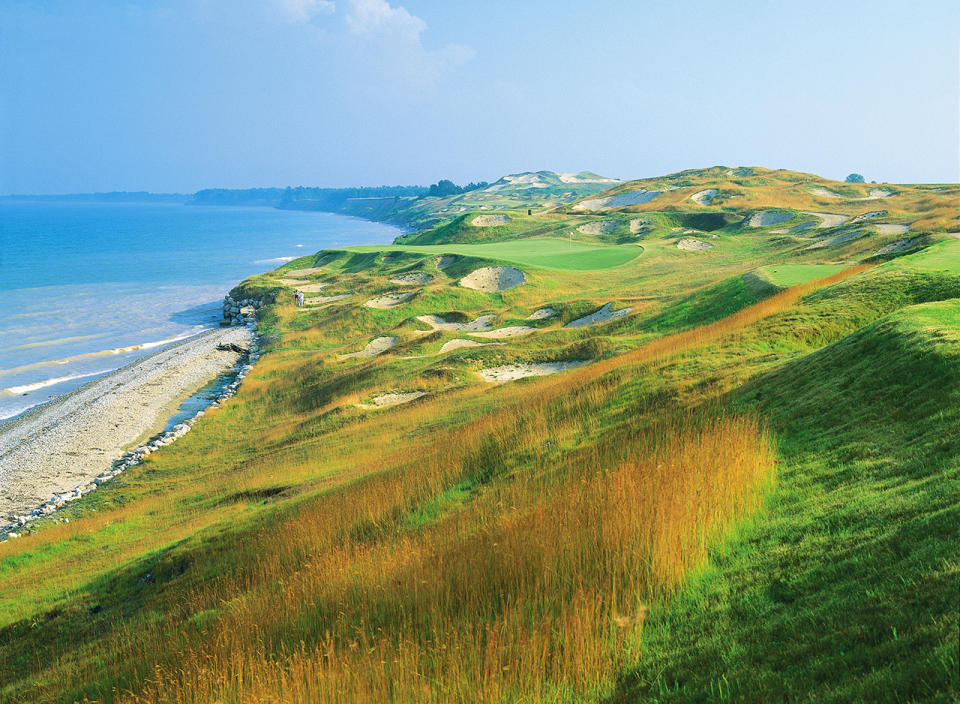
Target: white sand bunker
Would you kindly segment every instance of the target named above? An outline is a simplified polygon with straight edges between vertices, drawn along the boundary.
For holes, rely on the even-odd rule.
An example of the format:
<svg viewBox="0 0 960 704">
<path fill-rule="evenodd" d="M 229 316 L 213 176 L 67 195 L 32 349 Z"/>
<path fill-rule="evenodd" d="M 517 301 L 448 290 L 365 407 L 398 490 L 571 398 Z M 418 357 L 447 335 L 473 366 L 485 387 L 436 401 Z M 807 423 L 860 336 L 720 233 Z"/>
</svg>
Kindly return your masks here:
<svg viewBox="0 0 960 704">
<path fill-rule="evenodd" d="M 815 220 L 809 220 L 801 223 L 791 228 L 785 229 L 777 229 L 771 230 L 772 233 L 781 234 L 800 234 L 808 230 L 813 229 L 818 226 L 818 222 Z"/>
<path fill-rule="evenodd" d="M 285 271 L 284 275 L 296 278 L 318 274 L 325 273 L 321 267 L 310 267 L 312 268 L 307 268 Z"/>
<path fill-rule="evenodd" d="M 875 251 L 869 256 L 878 256 L 900 252 L 911 248 L 918 244 L 921 238 L 917 237 L 899 240 L 886 245 Z"/>
<path fill-rule="evenodd" d="M 309 285 L 313 282 L 309 280 L 297 279 L 286 278 L 282 278 L 278 281 L 283 285 L 295 288 L 299 288 L 303 286 Z"/>
<path fill-rule="evenodd" d="M 815 217 L 819 219 L 820 223 L 817 225 L 818 229 L 825 229 L 840 226 L 848 220 L 848 216 L 842 214 L 826 213 L 820 212 L 802 211 L 807 215 Z"/>
<path fill-rule="evenodd" d="M 392 283 L 404 285 L 420 285 L 428 283 L 434 278 L 431 275 L 423 272 L 411 272 L 402 274 L 390 279 Z"/>
<path fill-rule="evenodd" d="M 868 194 L 868 195 L 864 200 L 884 199 L 890 197 L 894 194 L 891 190 L 884 188 L 878 189 L 871 189 Z"/>
<path fill-rule="evenodd" d="M 573 210 L 597 211 L 600 210 L 611 209 L 647 203 L 661 194 L 661 191 L 649 191 L 645 189 L 640 189 L 601 198 L 584 200 L 573 206 Z"/>
<path fill-rule="evenodd" d="M 875 218 L 884 216 L 888 214 L 888 210 L 878 210 L 876 211 L 871 211 L 855 216 L 849 220 L 851 224 Z"/>
<path fill-rule="evenodd" d="M 479 316 L 471 322 L 449 322 L 441 316 L 430 314 L 418 316 L 417 320 L 428 324 L 435 330 L 440 330 L 464 332 L 479 331 L 490 330 L 492 321 L 496 317 L 491 314 Z"/>
<path fill-rule="evenodd" d="M 441 270 L 446 268 L 453 264 L 456 260 L 456 257 L 452 255 L 442 255 L 435 260 L 436 267 Z"/>
<path fill-rule="evenodd" d="M 521 270 L 508 266 L 499 267 L 483 267 L 472 272 L 460 280 L 460 285 L 467 288 L 487 292 L 503 291 L 517 287 L 525 283 L 525 275 Z"/>
<path fill-rule="evenodd" d="M 909 229 L 909 225 L 891 224 L 876 224 L 872 226 L 881 234 L 893 234 L 893 235 L 906 233 Z"/>
<path fill-rule="evenodd" d="M 378 309 L 388 309 L 406 302 L 421 292 L 420 290 L 406 292 L 393 292 L 369 300 L 364 303 L 365 306 Z"/>
<path fill-rule="evenodd" d="M 650 221 L 646 218 L 635 218 L 630 220 L 629 227 L 631 233 L 636 234 L 640 234 L 650 225 Z"/>
<path fill-rule="evenodd" d="M 509 326 L 493 330 L 480 332 L 467 333 L 476 337 L 495 339 L 523 336 L 534 332 L 536 329 L 528 326 Z"/>
<path fill-rule="evenodd" d="M 702 190 L 690 196 L 690 200 L 691 200 L 701 205 L 709 205 L 717 194 L 719 189 L 713 188 Z"/>
<path fill-rule="evenodd" d="M 755 228 L 776 225 L 795 218 L 793 213 L 777 211 L 761 211 L 750 216 L 745 222 L 746 226 Z"/>
<path fill-rule="evenodd" d="M 505 214 L 483 214 L 473 218 L 470 224 L 477 227 L 502 226 L 511 222 L 511 218 Z"/>
<path fill-rule="evenodd" d="M 576 328 L 585 327 L 607 323 L 624 316 L 630 313 L 632 307 L 626 307 L 616 311 L 612 310 L 613 302 L 606 304 L 602 307 L 593 313 L 570 322 L 563 327 L 568 328 Z"/>
<path fill-rule="evenodd" d="M 588 360 L 560 362 L 536 362 L 494 367 L 479 370 L 478 374 L 487 382 L 504 382 L 534 376 L 544 376 L 569 370 L 587 364 Z"/>
<path fill-rule="evenodd" d="M 326 296 L 321 296 L 306 298 L 304 300 L 304 306 L 320 306 L 351 297 L 353 293 L 345 293 L 345 294 Z"/>
<path fill-rule="evenodd" d="M 868 234 L 866 230 L 851 229 L 843 232 L 833 237 L 818 242 L 807 247 L 806 249 L 817 249 L 846 242 L 860 237 L 866 234 Z"/>
<path fill-rule="evenodd" d="M 309 283 L 296 288 L 305 293 L 315 293 L 320 291 L 326 287 L 330 285 L 326 283 Z"/>
<path fill-rule="evenodd" d="M 495 342 L 488 343 L 484 343 L 473 340 L 465 339 L 455 339 L 447 342 L 440 348 L 439 353 L 441 354 L 463 348 L 471 348 L 489 346 L 499 346 L 503 344 Z"/>
<path fill-rule="evenodd" d="M 527 320 L 543 320 L 554 316 L 558 313 L 553 307 L 545 307 L 536 310 L 531 315 L 527 317 Z"/>
<path fill-rule="evenodd" d="M 712 244 L 693 238 L 681 238 L 676 244 L 676 248 L 686 251 L 700 251 L 714 248 Z"/>
<path fill-rule="evenodd" d="M 372 398 L 373 404 L 358 404 L 359 407 L 365 409 L 374 409 L 390 407 L 410 402 L 428 395 L 428 392 L 422 391 L 399 393 L 388 393 L 379 395 Z"/>
<path fill-rule="evenodd" d="M 606 220 L 582 224 L 576 229 L 582 233 L 592 235 L 600 235 L 609 233 L 616 229 L 620 223 L 615 220 Z"/>
<path fill-rule="evenodd" d="M 834 191 L 831 190 L 824 187 L 813 187 L 809 189 L 810 193 L 818 196 L 828 198 L 840 199 L 843 197 Z"/>
<path fill-rule="evenodd" d="M 341 359 L 361 357 L 366 358 L 371 358 L 382 354 L 393 347 L 397 343 L 397 338 L 392 336 L 382 336 L 372 340 L 366 345 L 364 349 L 358 352 L 341 355 Z"/>
</svg>

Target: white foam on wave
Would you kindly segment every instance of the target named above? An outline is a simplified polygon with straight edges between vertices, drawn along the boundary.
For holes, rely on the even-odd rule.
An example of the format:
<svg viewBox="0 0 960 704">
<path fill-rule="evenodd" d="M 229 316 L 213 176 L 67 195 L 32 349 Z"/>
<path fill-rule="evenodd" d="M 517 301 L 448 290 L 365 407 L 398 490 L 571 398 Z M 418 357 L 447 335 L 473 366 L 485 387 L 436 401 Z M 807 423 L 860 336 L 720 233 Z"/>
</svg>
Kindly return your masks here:
<svg viewBox="0 0 960 704">
<path fill-rule="evenodd" d="M 294 256 L 287 256 L 283 257 L 279 257 L 264 259 L 256 260 L 252 263 L 257 264 L 281 264 L 286 263 L 298 258 Z"/>
<path fill-rule="evenodd" d="M 112 369 L 107 369 L 94 372 L 56 377 L 29 384 L 14 386 L 4 389 L 0 389 L 0 394 L 4 393 L 14 395 L 26 394 L 37 390 L 69 381 L 101 375 L 114 370 Z M 1 418 L 10 416 L 0 416 Z"/>
<path fill-rule="evenodd" d="M 60 359 L 37 362 L 8 369 L 0 369 L 0 376 L 21 373 L 29 370 L 58 365 L 63 365 L 97 357 L 110 356 L 151 349 L 190 338 L 211 328 L 204 326 L 196 326 L 196 328 L 164 339 L 139 343 L 131 345 L 75 355 Z"/>
</svg>

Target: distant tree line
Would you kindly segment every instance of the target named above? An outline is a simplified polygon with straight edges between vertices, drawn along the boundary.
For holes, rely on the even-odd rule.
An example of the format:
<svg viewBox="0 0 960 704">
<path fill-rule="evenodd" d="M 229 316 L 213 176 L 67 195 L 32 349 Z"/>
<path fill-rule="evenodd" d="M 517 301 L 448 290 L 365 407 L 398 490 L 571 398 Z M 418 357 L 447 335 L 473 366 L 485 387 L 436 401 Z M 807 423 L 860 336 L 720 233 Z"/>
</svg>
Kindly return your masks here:
<svg viewBox="0 0 960 704">
<path fill-rule="evenodd" d="M 223 189 L 207 189 L 196 192 L 192 200 L 193 204 L 216 205 L 269 205 L 283 208 L 324 207 L 337 208 L 350 198 L 418 197 L 425 195 L 428 189 L 422 186 L 394 186 L 335 188 L 324 188 L 299 186 L 282 188 Z"/>
<path fill-rule="evenodd" d="M 446 179 L 441 179 L 438 183 L 430 185 L 426 195 L 431 196 L 445 197 L 462 194 L 462 193 L 488 187 L 489 183 L 485 181 L 477 182 L 471 182 L 464 186 L 459 186 L 450 180 Z"/>
</svg>

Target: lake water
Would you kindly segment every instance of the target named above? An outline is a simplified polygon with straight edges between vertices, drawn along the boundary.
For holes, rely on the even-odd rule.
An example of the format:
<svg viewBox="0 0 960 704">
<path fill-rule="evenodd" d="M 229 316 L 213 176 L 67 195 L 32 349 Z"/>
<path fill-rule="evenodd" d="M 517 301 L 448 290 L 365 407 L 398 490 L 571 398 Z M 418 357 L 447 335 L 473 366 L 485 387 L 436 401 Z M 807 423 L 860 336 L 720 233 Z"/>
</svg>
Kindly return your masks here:
<svg viewBox="0 0 960 704">
<path fill-rule="evenodd" d="M 277 210 L 272 208 L 200 206 L 146 203 L 90 203 L 42 201 L 0 201 L 0 422 L 162 347 L 219 324 L 223 296 L 243 278 L 324 248 L 389 242 L 401 232 L 394 227 L 333 214 Z"/>
</svg>

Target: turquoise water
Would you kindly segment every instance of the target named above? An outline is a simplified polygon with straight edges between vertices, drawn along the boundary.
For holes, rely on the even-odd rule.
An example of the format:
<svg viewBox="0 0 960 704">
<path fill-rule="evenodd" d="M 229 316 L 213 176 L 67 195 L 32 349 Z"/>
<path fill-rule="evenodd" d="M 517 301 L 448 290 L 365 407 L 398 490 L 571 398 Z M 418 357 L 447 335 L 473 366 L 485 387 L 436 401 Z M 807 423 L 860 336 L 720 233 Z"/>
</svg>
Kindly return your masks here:
<svg viewBox="0 0 960 704">
<path fill-rule="evenodd" d="M 219 324 L 221 298 L 244 277 L 280 266 L 284 261 L 328 247 L 390 242 L 401 231 L 389 226 L 332 214 L 257 208 L 161 204 L 0 201 L 0 422 L 171 343 Z"/>
</svg>

